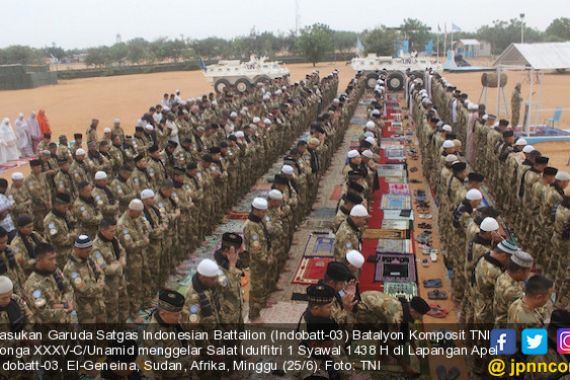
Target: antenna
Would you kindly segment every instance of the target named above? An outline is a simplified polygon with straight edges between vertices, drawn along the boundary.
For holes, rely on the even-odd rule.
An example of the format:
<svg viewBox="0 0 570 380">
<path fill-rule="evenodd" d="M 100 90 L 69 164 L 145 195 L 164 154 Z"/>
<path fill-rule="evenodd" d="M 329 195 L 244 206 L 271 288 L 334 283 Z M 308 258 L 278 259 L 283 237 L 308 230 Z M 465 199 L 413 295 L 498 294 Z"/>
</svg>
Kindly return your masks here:
<svg viewBox="0 0 570 380">
<path fill-rule="evenodd" d="M 300 24 L 300 17 L 301 19 L 300 13 L 299 0 L 295 0 L 295 34 L 297 35 L 299 34 Z"/>
</svg>

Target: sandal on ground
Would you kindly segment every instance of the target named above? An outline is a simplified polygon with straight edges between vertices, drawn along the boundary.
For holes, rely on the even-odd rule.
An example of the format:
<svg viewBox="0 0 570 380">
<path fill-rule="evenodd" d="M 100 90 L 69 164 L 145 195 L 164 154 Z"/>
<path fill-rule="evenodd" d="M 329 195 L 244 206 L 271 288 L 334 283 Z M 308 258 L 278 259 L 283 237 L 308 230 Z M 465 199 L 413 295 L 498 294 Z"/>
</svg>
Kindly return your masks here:
<svg viewBox="0 0 570 380">
<path fill-rule="evenodd" d="M 433 278 L 435 279 L 427 279 L 423 281 L 423 284 L 425 288 L 439 288 L 442 286 L 442 282 L 441 279 L 437 278 Z"/>
<path fill-rule="evenodd" d="M 447 300 L 448 298 L 447 292 L 438 290 L 437 289 L 429 292 L 428 293 L 428 298 L 432 300 Z"/>
</svg>

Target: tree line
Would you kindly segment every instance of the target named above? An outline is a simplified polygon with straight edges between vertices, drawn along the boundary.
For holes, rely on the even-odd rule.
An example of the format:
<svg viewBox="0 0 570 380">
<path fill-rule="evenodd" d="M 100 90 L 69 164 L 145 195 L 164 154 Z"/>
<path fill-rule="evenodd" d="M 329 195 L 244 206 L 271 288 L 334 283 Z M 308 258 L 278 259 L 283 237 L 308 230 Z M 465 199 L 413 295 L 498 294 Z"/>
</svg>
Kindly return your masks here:
<svg viewBox="0 0 570 380">
<path fill-rule="evenodd" d="M 153 41 L 137 38 L 107 46 L 66 50 L 54 45 L 40 49 L 27 46 L 15 45 L 0 49 L 0 64 L 45 64 L 49 59 L 60 62 L 83 62 L 88 66 L 101 67 L 105 66 L 194 60 L 236 59 L 245 60 L 252 54 L 278 59 L 279 56 L 296 55 L 304 56 L 308 61 L 315 63 L 335 53 L 347 53 L 353 51 L 359 37 L 366 53 L 375 53 L 381 55 L 393 55 L 397 50 L 399 41 L 405 38 L 409 40 L 411 48 L 422 52 L 426 43 L 432 39 L 434 46 L 434 53 L 437 48 L 436 44 L 439 39 L 439 51 L 443 54 L 444 43 L 449 47 L 450 37 L 445 41 L 441 31 L 435 31 L 418 19 L 406 19 L 398 28 L 382 26 L 361 32 L 337 31 L 324 24 L 315 24 L 305 27 L 297 34 L 293 32 L 277 34 L 269 32 L 258 33 L 254 29 L 248 35 L 227 39 L 212 37 L 202 39 L 174 38 L 160 38 Z M 520 42 L 521 19 L 494 20 L 491 25 L 481 26 L 475 33 L 461 32 L 454 34 L 454 40 L 462 38 L 476 38 L 491 43 L 492 54 L 500 54 L 510 43 Z M 527 26 L 524 27 L 525 42 L 550 42 L 570 40 L 570 18 L 556 18 L 544 31 Z"/>
</svg>

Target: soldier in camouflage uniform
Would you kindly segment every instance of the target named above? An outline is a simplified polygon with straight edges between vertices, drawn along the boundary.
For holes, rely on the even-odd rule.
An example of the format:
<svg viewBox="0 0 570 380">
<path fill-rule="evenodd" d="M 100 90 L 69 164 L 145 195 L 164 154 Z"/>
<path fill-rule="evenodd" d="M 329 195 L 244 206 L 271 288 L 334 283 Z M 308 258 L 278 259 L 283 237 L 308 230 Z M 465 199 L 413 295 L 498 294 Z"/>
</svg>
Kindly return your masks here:
<svg viewBox="0 0 570 380">
<path fill-rule="evenodd" d="M 178 260 L 182 260 L 187 254 L 195 248 L 196 240 L 196 235 L 191 234 L 196 228 L 197 223 L 194 218 L 196 206 L 193 202 L 192 194 L 189 183 L 185 181 L 184 169 L 175 167 L 173 180 L 174 190 L 172 197 L 177 204 L 180 210 L 180 217 L 178 225 L 178 234 L 181 238 L 178 242 L 179 248 L 177 251 L 178 255 L 172 264 L 176 265 Z"/>
<path fill-rule="evenodd" d="M 118 174 L 119 170 L 124 163 L 124 158 L 122 149 L 122 139 L 118 136 L 113 136 L 112 143 L 109 149 L 109 155 L 111 160 L 112 168 L 112 177 L 115 178 Z"/>
<path fill-rule="evenodd" d="M 59 144 L 57 147 L 56 154 L 58 159 L 65 159 L 71 163 L 72 159 L 73 159 L 71 151 L 69 147 L 68 138 L 64 135 L 60 135 L 59 138 Z"/>
<path fill-rule="evenodd" d="M 73 218 L 76 222 L 78 232 L 85 234 L 91 238 L 94 238 L 98 229 L 99 224 L 103 217 L 92 194 L 92 185 L 87 182 L 83 182 L 78 185 L 79 195 L 73 204 L 71 211 Z"/>
<path fill-rule="evenodd" d="M 103 217 L 114 219 L 119 215 L 119 203 L 116 198 L 114 193 L 108 185 L 108 175 L 103 171 L 98 171 L 94 177 L 94 186 L 92 191 L 92 195 L 95 200 L 98 209 L 100 210 Z"/>
<path fill-rule="evenodd" d="M 32 215 L 32 201 L 31 196 L 27 189 L 24 185 L 24 181 L 25 177 L 21 172 L 14 172 L 11 177 L 12 179 L 12 183 L 7 193 L 7 197 L 13 199 L 14 203 L 11 210 L 11 213 L 13 220 L 17 220 L 20 215 L 25 214 Z"/>
<path fill-rule="evenodd" d="M 156 205 L 155 200 L 155 193 L 150 189 L 146 189 L 141 192 L 140 198 L 144 205 L 143 217 L 146 222 L 150 241 L 145 250 L 146 261 L 150 274 L 150 278 L 145 282 L 146 294 L 148 300 L 154 297 L 159 288 L 163 285 L 158 282 L 161 270 L 160 265 L 162 260 L 161 256 L 164 254 L 163 247 L 164 236 L 165 232 L 168 227 L 168 221 Z"/>
<path fill-rule="evenodd" d="M 167 225 L 163 242 L 163 247 L 160 261 L 159 284 L 165 284 L 169 274 L 173 266 L 172 261 L 176 256 L 176 251 L 178 248 L 177 234 L 178 230 L 178 221 L 180 217 L 180 209 L 177 202 L 173 197 L 174 185 L 171 179 L 166 179 L 161 185 L 155 199 L 155 203 L 164 219 Z"/>
<path fill-rule="evenodd" d="M 518 207 L 522 206 L 523 216 L 515 220 L 515 231 L 523 231 L 526 226 L 527 222 L 534 219 L 534 215 L 531 215 L 527 209 L 530 204 L 532 193 L 532 188 L 535 183 L 540 180 L 543 171 L 548 163 L 549 159 L 548 157 L 540 156 L 536 158 L 532 167 L 524 172 L 521 177 L 520 186 L 518 190 L 518 198 L 519 202 Z M 520 234 L 521 245 L 528 246 L 528 237 Z"/>
<path fill-rule="evenodd" d="M 97 132 L 97 128 L 99 121 L 98 119 L 92 119 L 91 123 L 85 134 L 86 136 L 86 142 L 89 143 L 93 141 L 97 142 L 98 141 Z"/>
<path fill-rule="evenodd" d="M 129 179 L 132 174 L 132 168 L 127 165 L 123 165 L 120 169 L 117 177 L 111 182 L 110 187 L 115 197 L 118 201 L 119 205 L 119 214 L 124 213 L 128 208 L 129 203 L 132 199 L 138 197 L 136 192 L 131 185 Z"/>
<path fill-rule="evenodd" d="M 24 181 L 26 189 L 30 195 L 32 202 L 32 212 L 34 227 L 38 232 L 43 233 L 43 220 L 48 212 L 51 208 L 51 196 L 50 189 L 45 174 L 41 173 L 41 161 L 36 159 L 30 161 L 31 172 Z"/>
<path fill-rule="evenodd" d="M 35 265 L 36 257 L 36 250 L 37 246 L 45 242 L 44 238 L 39 233 L 35 231 L 31 216 L 24 214 L 17 219 L 16 224 L 18 232 L 11 243 L 11 245 L 14 249 L 16 253 L 16 258 L 21 267 L 24 271 L 25 275 L 29 275 Z"/>
<path fill-rule="evenodd" d="M 12 247 L 8 246 L 8 233 L 4 228 L 0 227 L 0 276 L 6 276 L 11 280 L 15 292 L 19 294 L 23 294 L 23 287 L 26 277 L 23 270 L 17 260 L 15 251 Z"/>
<path fill-rule="evenodd" d="M 167 170 L 161 158 L 161 153 L 157 145 L 153 145 L 148 149 L 149 159 L 147 163 L 147 171 L 150 176 L 152 180 L 151 187 L 153 189 L 157 189 L 164 181 L 168 176 Z"/>
<path fill-rule="evenodd" d="M 551 242 L 555 256 L 552 260 L 548 272 L 554 276 L 557 286 L 556 292 L 557 294 L 557 306 L 565 308 L 570 307 L 570 301 L 568 293 L 569 280 L 568 275 L 568 258 L 567 254 L 570 250 L 570 195 L 568 189 L 562 201 L 558 206 L 555 213 L 554 227 L 554 231 Z"/>
<path fill-rule="evenodd" d="M 152 184 L 152 179 L 148 171 L 147 166 L 147 162 L 146 158 L 143 154 L 139 154 L 134 158 L 135 166 L 131 175 L 128 182 L 130 186 L 136 193 L 136 194 L 140 194 L 144 189 L 151 188 Z"/>
<path fill-rule="evenodd" d="M 541 275 L 536 275 L 529 278 L 525 285 L 523 296 L 519 299 L 512 303 L 508 310 L 507 323 L 520 331 L 524 328 L 540 328 L 545 327 L 545 318 L 551 313 L 545 313 L 544 308 L 548 303 L 552 294 L 554 285 L 552 281 Z"/>
<path fill-rule="evenodd" d="M 79 233 L 75 228 L 75 222 L 69 210 L 71 199 L 69 195 L 63 193 L 55 195 L 53 208 L 45 218 L 43 222 L 48 242 L 55 248 L 58 253 L 57 260 L 58 266 L 62 271 L 71 253 L 74 242 Z"/>
<path fill-rule="evenodd" d="M 503 328 L 507 327 L 507 318 L 508 310 L 511 304 L 523 296 L 524 283 L 527 279 L 530 273 L 533 263 L 533 258 L 526 252 L 520 250 L 511 256 L 510 260 L 506 267 L 506 271 L 499 276 L 496 280 L 492 306 L 495 326 L 497 328 Z"/>
<path fill-rule="evenodd" d="M 123 128 L 121 127 L 121 123 L 120 119 L 116 118 L 115 118 L 113 122 L 113 126 L 111 130 L 111 133 L 113 137 L 118 136 L 121 142 L 124 140 L 125 133 L 124 132 Z"/>
<path fill-rule="evenodd" d="M 268 212 L 265 218 L 265 224 L 269 233 L 270 239 L 274 247 L 273 252 L 269 253 L 274 256 L 276 264 L 272 269 L 271 267 L 272 272 L 268 277 L 266 286 L 273 291 L 276 288 L 279 277 L 280 271 L 286 261 L 289 250 L 289 243 L 281 207 L 283 200 L 283 195 L 279 190 L 273 189 L 268 193 Z"/>
<path fill-rule="evenodd" d="M 93 245 L 91 257 L 104 274 L 104 279 L 105 283 L 103 296 L 105 304 L 106 318 L 106 323 L 125 323 L 129 316 L 129 301 L 127 291 L 127 284 L 124 272 L 125 272 L 127 263 L 126 258 L 126 252 L 116 236 L 117 230 L 116 220 L 106 218 L 102 220 L 97 236 L 93 242 Z"/>
<path fill-rule="evenodd" d="M 339 227 L 335 235 L 335 239 L 334 248 L 333 247 L 335 261 L 343 262 L 347 251 L 355 249 L 356 250 L 361 251 L 361 241 L 362 231 L 368 221 L 369 215 L 365 207 L 361 205 L 355 205 L 352 209 L 347 219 Z"/>
<path fill-rule="evenodd" d="M 75 159 L 71 165 L 70 170 L 72 177 L 76 187 L 82 182 L 91 182 L 92 178 L 90 166 L 86 160 L 86 152 L 80 148 L 75 153 Z"/>
<path fill-rule="evenodd" d="M 92 249 L 93 241 L 86 235 L 79 235 L 75 241 L 73 250 L 63 271 L 65 277 L 72 287 L 74 291 L 75 307 L 77 312 L 78 322 L 82 324 L 101 323 L 106 322 L 104 296 L 105 276 L 95 262 L 90 256 Z"/>
<path fill-rule="evenodd" d="M 54 177 L 55 193 L 64 193 L 69 194 L 73 202 L 78 196 L 77 183 L 73 179 L 73 177 L 70 171 L 70 163 L 67 159 L 63 158 L 59 158 L 58 163 L 60 168 Z"/>
</svg>

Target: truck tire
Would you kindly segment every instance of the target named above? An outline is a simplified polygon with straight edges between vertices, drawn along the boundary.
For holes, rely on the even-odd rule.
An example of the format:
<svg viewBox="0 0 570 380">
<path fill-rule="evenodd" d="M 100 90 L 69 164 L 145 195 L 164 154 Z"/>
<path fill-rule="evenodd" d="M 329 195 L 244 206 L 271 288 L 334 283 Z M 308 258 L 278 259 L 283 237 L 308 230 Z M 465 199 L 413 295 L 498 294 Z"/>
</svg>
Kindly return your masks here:
<svg viewBox="0 0 570 380">
<path fill-rule="evenodd" d="M 228 80 L 222 79 L 218 79 L 220 80 L 215 81 L 214 87 L 215 91 L 219 93 L 223 93 L 225 89 L 232 87 Z"/>
<path fill-rule="evenodd" d="M 239 93 L 243 93 L 247 91 L 251 86 L 250 82 L 246 79 L 244 78 L 240 78 L 242 79 L 237 80 L 234 85 L 236 89 Z"/>
<path fill-rule="evenodd" d="M 377 73 L 368 73 L 366 77 L 366 84 L 367 88 L 372 89 L 374 89 L 376 85 L 376 82 L 379 76 Z"/>
<path fill-rule="evenodd" d="M 394 71 L 389 74 L 386 81 L 387 88 L 392 91 L 399 91 L 403 89 L 405 82 L 405 77 L 403 73 L 398 71 Z"/>
</svg>

